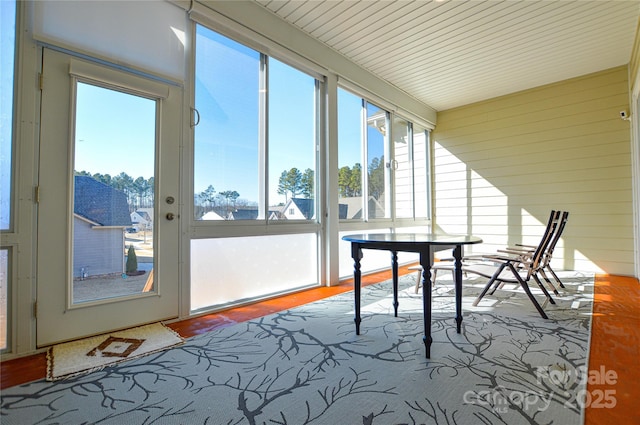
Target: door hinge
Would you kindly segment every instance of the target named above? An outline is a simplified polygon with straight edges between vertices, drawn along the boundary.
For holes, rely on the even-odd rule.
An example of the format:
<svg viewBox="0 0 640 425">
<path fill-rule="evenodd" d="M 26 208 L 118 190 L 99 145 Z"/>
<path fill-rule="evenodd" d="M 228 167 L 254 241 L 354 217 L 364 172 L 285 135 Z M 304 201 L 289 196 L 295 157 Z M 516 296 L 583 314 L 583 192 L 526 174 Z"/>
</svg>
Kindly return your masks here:
<svg viewBox="0 0 640 425">
<path fill-rule="evenodd" d="M 40 190 L 39 186 L 35 186 L 34 191 L 34 201 L 35 203 L 39 203 L 40 199 Z"/>
<path fill-rule="evenodd" d="M 44 85 L 44 77 L 43 73 L 38 73 L 38 84 L 39 90 L 41 90 L 42 92 Z"/>
<path fill-rule="evenodd" d="M 38 314 L 38 302 L 36 301 L 34 301 L 33 310 L 33 314 L 35 319 L 36 318 L 37 320 Z"/>
</svg>

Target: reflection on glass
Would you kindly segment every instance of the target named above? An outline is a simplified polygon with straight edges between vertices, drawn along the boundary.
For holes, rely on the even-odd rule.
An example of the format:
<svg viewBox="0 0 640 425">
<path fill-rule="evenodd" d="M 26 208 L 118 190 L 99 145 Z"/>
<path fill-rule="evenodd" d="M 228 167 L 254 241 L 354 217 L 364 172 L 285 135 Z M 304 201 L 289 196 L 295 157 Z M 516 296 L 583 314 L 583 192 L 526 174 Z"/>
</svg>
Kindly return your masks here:
<svg viewBox="0 0 640 425">
<path fill-rule="evenodd" d="M 258 218 L 258 208 L 261 185 L 260 181 L 259 96 L 260 57 L 259 53 L 201 26 L 197 26 L 196 45 L 195 104 L 200 120 L 195 128 L 194 155 L 194 214 L 196 220 L 254 220 Z"/>
<path fill-rule="evenodd" d="M 154 236 L 154 193 L 156 104 L 154 100 L 80 82 L 76 86 L 76 110 L 74 164 L 73 241 L 73 302 L 77 303 L 135 294 L 153 290 Z"/>
<path fill-rule="evenodd" d="M 362 147 L 363 136 L 362 131 L 362 99 L 342 89 L 338 89 L 338 168 L 339 219 L 364 219 L 363 214 L 362 179 L 362 160 L 363 156 Z"/>
<path fill-rule="evenodd" d="M 9 327 L 8 302 L 9 284 L 10 286 L 9 275 L 9 249 L 0 249 L 0 351 L 8 349 L 8 331 Z"/>
<path fill-rule="evenodd" d="M 0 230 L 8 230 L 11 226 L 12 170 L 12 135 L 13 113 L 15 33 L 16 1 L 0 1 L 0 55 L 1 59 L 0 64 Z"/>
<path fill-rule="evenodd" d="M 276 220 L 311 220 L 316 218 L 315 191 L 315 153 L 316 139 L 315 135 L 316 123 L 315 113 L 316 91 L 316 83 L 315 79 L 280 62 L 270 58 L 269 63 L 268 101 L 269 119 L 268 131 L 269 149 L 269 218 Z"/>
<path fill-rule="evenodd" d="M 385 139 L 387 135 L 388 124 L 387 123 L 387 112 L 374 105 L 367 103 L 366 107 L 367 113 L 367 165 L 368 185 L 367 189 L 368 199 L 368 212 L 369 218 L 384 218 L 389 216 L 386 206 L 386 200 L 389 177 L 385 164 Z"/>
</svg>

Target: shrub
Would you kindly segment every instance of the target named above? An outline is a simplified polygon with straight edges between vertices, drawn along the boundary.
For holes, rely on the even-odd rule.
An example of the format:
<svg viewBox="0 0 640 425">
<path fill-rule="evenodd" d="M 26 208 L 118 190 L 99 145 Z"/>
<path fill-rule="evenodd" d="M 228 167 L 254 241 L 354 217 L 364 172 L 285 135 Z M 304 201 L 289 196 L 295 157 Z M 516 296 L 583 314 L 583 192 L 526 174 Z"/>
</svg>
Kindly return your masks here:
<svg viewBox="0 0 640 425">
<path fill-rule="evenodd" d="M 137 256 L 135 252 L 134 247 L 131 245 L 128 249 L 127 253 L 126 270 L 126 274 L 138 272 L 137 271 L 138 267 Z"/>
</svg>

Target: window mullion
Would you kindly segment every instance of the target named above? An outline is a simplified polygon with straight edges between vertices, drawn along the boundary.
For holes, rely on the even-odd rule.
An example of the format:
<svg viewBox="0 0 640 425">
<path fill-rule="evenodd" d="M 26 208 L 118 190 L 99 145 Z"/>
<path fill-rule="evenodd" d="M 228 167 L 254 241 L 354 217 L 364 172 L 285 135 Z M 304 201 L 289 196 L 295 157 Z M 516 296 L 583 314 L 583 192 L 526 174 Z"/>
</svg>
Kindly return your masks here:
<svg viewBox="0 0 640 425">
<path fill-rule="evenodd" d="M 390 217 L 393 221 L 395 218 L 395 194 L 394 196 L 395 186 L 394 182 L 395 180 L 395 155 L 394 148 L 392 145 L 392 124 L 389 113 L 385 111 L 385 125 L 386 131 L 384 135 L 384 154 L 385 160 L 383 166 L 385 171 L 384 174 L 384 185 L 385 191 L 384 195 L 385 207 L 385 217 Z"/>
<path fill-rule="evenodd" d="M 268 215 L 269 196 L 268 183 L 269 185 L 268 171 L 268 110 L 268 57 L 263 54 L 260 55 L 259 92 L 259 159 L 259 171 L 258 178 L 260 179 L 259 186 L 259 204 L 258 219 L 266 220 Z"/>
<path fill-rule="evenodd" d="M 369 155 L 368 148 L 368 134 L 367 111 L 367 103 L 363 99 L 362 103 L 361 124 L 362 128 L 361 132 L 362 138 L 361 142 L 362 146 L 361 150 L 362 154 L 362 169 L 361 173 L 362 185 L 361 191 L 362 199 L 362 221 L 369 221 L 369 189 L 368 166 L 368 159 Z"/>
</svg>

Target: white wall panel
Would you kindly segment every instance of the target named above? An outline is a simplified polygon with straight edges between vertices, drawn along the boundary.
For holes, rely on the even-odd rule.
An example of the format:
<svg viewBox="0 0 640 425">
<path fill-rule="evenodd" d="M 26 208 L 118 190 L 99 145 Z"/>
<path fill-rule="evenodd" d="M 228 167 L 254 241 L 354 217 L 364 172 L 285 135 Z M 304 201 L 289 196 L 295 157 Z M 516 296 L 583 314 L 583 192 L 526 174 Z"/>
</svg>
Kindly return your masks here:
<svg viewBox="0 0 640 425">
<path fill-rule="evenodd" d="M 570 210 L 569 220 L 554 260 L 555 267 L 574 270 L 604 272 L 623 275 L 634 275 L 633 220 L 630 142 L 628 123 L 620 119 L 619 110 L 628 109 L 627 67 L 618 68 L 439 113 L 437 126 L 434 132 L 434 194 L 436 227 L 451 233 L 472 233 L 483 238 L 486 243 L 469 248 L 474 252 L 493 252 L 506 244 L 538 242 L 551 209 Z"/>
</svg>

